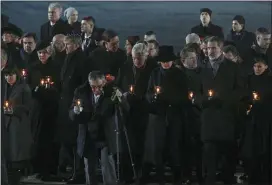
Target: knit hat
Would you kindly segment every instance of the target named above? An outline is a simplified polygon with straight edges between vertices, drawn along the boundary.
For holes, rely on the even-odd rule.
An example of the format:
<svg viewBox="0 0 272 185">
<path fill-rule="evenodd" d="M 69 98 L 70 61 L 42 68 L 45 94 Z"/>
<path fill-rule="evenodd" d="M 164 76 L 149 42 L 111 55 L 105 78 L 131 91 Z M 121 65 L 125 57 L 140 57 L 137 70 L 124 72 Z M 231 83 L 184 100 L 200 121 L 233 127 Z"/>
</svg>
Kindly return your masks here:
<svg viewBox="0 0 272 185">
<path fill-rule="evenodd" d="M 76 8 L 71 7 L 67 8 L 64 12 L 64 15 L 68 20 L 69 18 L 73 13 L 73 12 L 78 10 L 74 9 Z"/>
<path fill-rule="evenodd" d="M 235 20 L 240 24 L 244 24 L 243 25 L 245 24 L 245 20 L 243 16 L 241 15 L 237 15 L 232 19 Z"/>
<path fill-rule="evenodd" d="M 210 17 L 212 14 L 212 10 L 211 10 L 208 8 L 203 8 L 201 9 L 200 10 L 200 14 L 204 12 L 208 13 Z"/>
</svg>

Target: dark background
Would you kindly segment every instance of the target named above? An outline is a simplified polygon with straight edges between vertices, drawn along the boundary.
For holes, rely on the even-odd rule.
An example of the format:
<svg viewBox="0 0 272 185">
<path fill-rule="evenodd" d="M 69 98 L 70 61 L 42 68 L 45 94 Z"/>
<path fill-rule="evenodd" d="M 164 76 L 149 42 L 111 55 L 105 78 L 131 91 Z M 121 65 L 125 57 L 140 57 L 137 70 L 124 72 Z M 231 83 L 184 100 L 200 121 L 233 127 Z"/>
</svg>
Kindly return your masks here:
<svg viewBox="0 0 272 185">
<path fill-rule="evenodd" d="M 244 16 L 246 20 L 246 28 L 250 31 L 254 31 L 259 27 L 266 27 L 271 29 L 271 13 L 272 7 L 271 2 L 92 2 L 59 2 L 64 6 L 64 10 L 70 6 L 76 8 L 79 12 L 79 19 L 83 17 L 91 15 L 95 18 L 99 27 L 112 28 L 120 33 L 121 45 L 120 47 L 124 48 L 124 38 L 130 35 L 138 35 L 142 37 L 146 31 L 151 30 L 155 31 L 161 44 L 173 45 L 177 51 L 184 45 L 185 38 L 191 27 L 199 23 L 199 12 L 200 8 L 207 7 L 213 10 L 212 22 L 223 27 L 225 34 L 230 31 L 232 19 L 235 15 L 239 14 Z M 40 25 L 47 21 L 47 9 L 49 2 L 35 2 L 31 1 L 27 2 L 5 2 L 1 1 L 2 6 L 0 11 L 10 17 L 10 21 L 20 27 L 25 31 L 34 31 L 39 35 Z"/>
</svg>

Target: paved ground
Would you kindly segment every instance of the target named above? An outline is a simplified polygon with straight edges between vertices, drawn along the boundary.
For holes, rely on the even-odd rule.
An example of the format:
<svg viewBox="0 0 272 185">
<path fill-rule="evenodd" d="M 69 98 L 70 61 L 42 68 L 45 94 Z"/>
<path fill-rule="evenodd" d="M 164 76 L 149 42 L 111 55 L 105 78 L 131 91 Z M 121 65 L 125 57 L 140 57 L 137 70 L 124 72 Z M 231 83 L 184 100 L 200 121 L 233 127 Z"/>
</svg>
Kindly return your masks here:
<svg viewBox="0 0 272 185">
<path fill-rule="evenodd" d="M 88 2 L 61 2 L 65 7 L 72 6 L 78 9 L 80 18 L 90 15 L 95 16 L 98 26 L 108 28 L 115 28 L 120 34 L 122 48 L 124 44 L 124 38 L 129 35 L 138 35 L 143 36 L 144 33 L 149 30 L 153 30 L 157 32 L 159 41 L 163 44 L 173 44 L 178 51 L 183 44 L 185 38 L 191 27 L 199 23 L 199 9 L 205 7 L 210 7 L 213 11 L 212 19 L 215 24 L 218 24 L 224 28 L 225 33 L 230 31 L 232 18 L 239 13 L 246 18 L 246 26 L 248 30 L 253 31 L 262 26 L 271 28 L 271 2 L 92 2 Z M 47 10 L 48 2 L 33 2 L 29 1 L 23 2 L 5 2 L 1 1 L 2 6 L 1 8 L 2 12 L 10 16 L 11 21 L 21 27 L 26 31 L 34 31 L 39 34 L 40 25 L 47 20 Z"/>
</svg>

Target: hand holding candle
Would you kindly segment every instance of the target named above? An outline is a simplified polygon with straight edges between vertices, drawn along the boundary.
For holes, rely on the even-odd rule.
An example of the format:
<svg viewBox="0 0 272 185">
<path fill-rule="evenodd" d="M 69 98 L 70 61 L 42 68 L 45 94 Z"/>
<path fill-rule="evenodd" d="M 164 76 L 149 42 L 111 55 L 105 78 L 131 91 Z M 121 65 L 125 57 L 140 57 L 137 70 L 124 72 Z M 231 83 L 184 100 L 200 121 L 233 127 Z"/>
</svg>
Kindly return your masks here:
<svg viewBox="0 0 272 185">
<path fill-rule="evenodd" d="M 161 92 L 161 87 L 159 86 L 155 86 L 154 89 L 155 93 L 154 91 L 154 98 L 157 99 L 157 97 Z"/>
<path fill-rule="evenodd" d="M 74 113 L 76 114 L 80 114 L 83 110 L 82 104 L 80 99 L 79 99 L 77 100 L 76 100 L 74 108 Z"/>
<path fill-rule="evenodd" d="M 44 79 L 41 79 L 40 81 L 40 85 L 43 86 L 45 85 L 45 83 Z"/>
<path fill-rule="evenodd" d="M 6 102 L 5 100 L 3 109 L 5 114 L 13 114 L 13 109 L 9 102 L 7 100 Z"/>
<path fill-rule="evenodd" d="M 194 92 L 193 91 L 189 91 L 188 95 L 189 101 L 190 99 L 193 104 L 194 102 L 194 98 L 195 100 L 194 96 Z"/>
<path fill-rule="evenodd" d="M 134 85 L 130 85 L 129 88 L 129 92 L 130 94 L 134 94 Z"/>
<path fill-rule="evenodd" d="M 208 91 L 208 98 L 209 100 L 213 98 L 214 94 L 213 90 L 211 89 L 209 90 Z"/>
<path fill-rule="evenodd" d="M 21 76 L 24 78 L 26 78 L 27 74 L 26 70 L 24 69 L 22 69 Z"/>
</svg>

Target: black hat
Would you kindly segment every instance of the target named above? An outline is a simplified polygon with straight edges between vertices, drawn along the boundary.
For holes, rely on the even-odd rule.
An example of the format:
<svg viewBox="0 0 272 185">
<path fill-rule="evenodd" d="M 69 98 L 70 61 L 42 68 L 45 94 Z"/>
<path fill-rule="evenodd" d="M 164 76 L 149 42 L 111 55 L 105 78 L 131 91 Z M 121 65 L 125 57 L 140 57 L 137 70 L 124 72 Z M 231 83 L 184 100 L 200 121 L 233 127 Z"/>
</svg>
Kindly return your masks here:
<svg viewBox="0 0 272 185">
<path fill-rule="evenodd" d="M 128 35 L 127 40 L 132 46 L 136 44 L 140 39 L 140 37 L 138 36 L 129 36 Z"/>
<path fill-rule="evenodd" d="M 208 13 L 210 17 L 212 14 L 212 10 L 211 10 L 208 8 L 203 8 L 201 9 L 200 10 L 200 14 L 204 12 Z"/>
<path fill-rule="evenodd" d="M 235 20 L 240 24 L 244 24 L 243 25 L 245 24 L 245 20 L 243 16 L 241 15 L 237 15 L 232 19 Z"/>
<path fill-rule="evenodd" d="M 38 43 L 36 47 L 36 51 L 38 51 L 46 49 L 50 44 L 50 42 L 46 41 L 42 41 L 38 42 Z"/>
<path fill-rule="evenodd" d="M 93 36 L 94 40 L 99 41 L 103 40 L 102 36 L 105 30 L 105 28 L 96 28 L 96 29 Z"/>
<path fill-rule="evenodd" d="M 23 32 L 20 28 L 13 24 L 9 23 L 8 27 L 3 27 L 1 30 L 1 34 L 3 35 L 5 33 L 10 33 L 15 35 L 19 37 L 21 37 L 23 33 Z"/>
<path fill-rule="evenodd" d="M 179 58 L 180 57 L 178 57 L 174 54 L 174 50 L 173 46 L 169 46 L 165 45 L 164 46 L 160 46 L 159 48 L 159 52 L 157 57 L 156 58 L 157 61 L 162 62 L 166 62 L 173 61 Z"/>
</svg>

